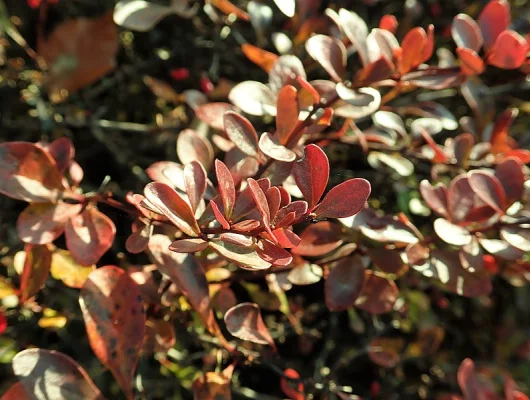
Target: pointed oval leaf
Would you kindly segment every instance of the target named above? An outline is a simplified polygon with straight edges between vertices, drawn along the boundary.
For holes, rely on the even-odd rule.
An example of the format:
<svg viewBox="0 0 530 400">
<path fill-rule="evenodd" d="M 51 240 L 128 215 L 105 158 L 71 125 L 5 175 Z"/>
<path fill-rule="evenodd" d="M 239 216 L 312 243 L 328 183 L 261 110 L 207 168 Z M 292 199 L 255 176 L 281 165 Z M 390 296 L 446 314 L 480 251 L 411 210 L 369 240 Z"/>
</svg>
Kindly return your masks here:
<svg viewBox="0 0 530 400">
<path fill-rule="evenodd" d="M 41 148 L 32 143 L 24 142 L 10 142 L 0 144 L 0 193 L 15 199 L 31 202 L 43 202 L 54 201 L 59 198 L 64 190 L 62 180 L 63 178 L 55 162 L 50 154 Z"/>
<path fill-rule="evenodd" d="M 51 243 L 61 235 L 64 231 L 65 224 L 69 218 L 74 216 L 82 210 L 83 206 L 80 204 L 71 204 L 63 202 L 55 203 L 33 203 L 27 206 L 17 219 L 16 228 L 19 238 L 26 243 L 37 244 L 44 244 Z"/>
<path fill-rule="evenodd" d="M 214 200 L 210 200 L 210 206 L 214 214 L 215 218 L 221 225 L 224 229 L 230 229 L 230 224 L 226 219 L 223 214 L 220 210 L 218 205 L 217 204 Z"/>
<path fill-rule="evenodd" d="M 180 253 L 193 253 L 201 251 L 208 247 L 208 243 L 202 239 L 198 238 L 193 238 L 191 239 L 182 239 L 174 241 L 169 247 L 169 250 L 174 251 Z"/>
<path fill-rule="evenodd" d="M 275 266 L 285 266 L 289 265 L 292 261 L 292 257 L 291 253 L 276 245 L 272 243 L 267 240 L 260 240 L 257 245 L 256 250 L 257 254 L 264 260 Z"/>
<path fill-rule="evenodd" d="M 508 206 L 521 199 L 523 195 L 525 178 L 523 171 L 523 165 L 519 159 L 514 157 L 508 157 L 498 164 L 495 170 L 495 175 L 503 187 L 506 195 L 507 201 L 506 205 Z"/>
<path fill-rule="evenodd" d="M 469 183 L 473 191 L 487 204 L 502 214 L 505 208 L 505 202 L 506 202 L 504 189 L 499 181 L 495 176 L 483 171 L 476 170 L 469 173 Z"/>
<path fill-rule="evenodd" d="M 96 209 L 94 208 L 88 208 L 81 213 L 69 219 L 66 224 L 65 229 L 65 235 L 67 248 L 75 259 L 82 265 L 93 265 L 110 249 L 114 241 L 116 230 L 115 226 L 111 219 Z"/>
<path fill-rule="evenodd" d="M 139 287 L 124 270 L 114 266 L 103 266 L 90 274 L 81 291 L 79 300 L 90 344 L 94 352 L 103 365 L 109 368 L 125 394 L 129 399 L 133 397 L 132 381 L 139 358 L 144 338 L 146 321 L 144 304 Z"/>
<path fill-rule="evenodd" d="M 269 74 L 269 85 L 273 92 L 277 94 L 286 85 L 292 85 L 296 83 L 299 76 L 306 80 L 306 75 L 304 67 L 300 59 L 293 55 L 281 55 L 275 64 Z"/>
<path fill-rule="evenodd" d="M 261 135 L 259 142 L 259 147 L 262 152 L 266 155 L 276 160 L 286 162 L 293 162 L 296 158 L 296 153 L 281 144 L 279 140 L 274 136 L 270 135 L 267 131 Z"/>
<path fill-rule="evenodd" d="M 282 87 L 278 94 L 276 121 L 276 135 L 281 145 L 285 145 L 289 142 L 290 135 L 293 131 L 298 123 L 299 117 L 299 107 L 297 97 L 297 89 L 293 86 L 287 85 Z"/>
<path fill-rule="evenodd" d="M 459 226 L 451 223 L 443 218 L 437 218 L 434 223 L 434 229 L 436 233 L 441 239 L 447 243 L 457 246 L 464 246 L 470 243 L 472 239 L 472 235 L 466 229 Z"/>
<path fill-rule="evenodd" d="M 174 189 L 164 183 L 158 182 L 152 182 L 145 186 L 144 193 L 145 197 L 156 207 L 173 223 L 186 234 L 190 236 L 196 236 L 200 233 L 200 229 L 192 211 L 188 203 L 183 200 Z"/>
<path fill-rule="evenodd" d="M 276 116 L 276 95 L 272 92 L 270 88 L 262 83 L 255 81 L 246 81 L 240 83 L 233 87 L 229 94 L 229 98 L 232 103 L 248 114 L 257 116 L 268 115 Z"/>
<path fill-rule="evenodd" d="M 303 256 L 321 256 L 339 247 L 343 242 L 340 226 L 337 225 L 328 221 L 323 221 L 310 225 L 301 233 L 301 243 L 293 249 L 291 253 Z"/>
<path fill-rule="evenodd" d="M 226 111 L 223 117 L 224 125 L 224 129 L 227 135 L 232 141 L 241 151 L 250 156 L 256 157 L 258 153 L 258 136 L 253 126 L 249 120 L 242 116 L 232 111 Z"/>
<path fill-rule="evenodd" d="M 225 314 L 224 319 L 227 329 L 233 336 L 243 340 L 253 342 L 253 343 L 269 345 L 274 348 L 276 348 L 274 342 L 262 318 L 260 309 L 258 305 L 253 303 L 242 303 L 229 309 Z"/>
<path fill-rule="evenodd" d="M 358 52 L 362 62 L 365 67 L 369 64 L 366 41 L 368 34 L 368 28 L 366 22 L 357 14 L 355 12 L 344 9 L 340 9 L 338 14 L 340 19 L 341 27 L 352 44 L 354 45 Z"/>
<path fill-rule="evenodd" d="M 191 163 L 186 165 L 184 169 L 184 177 L 187 195 L 193 212 L 196 213 L 197 209 L 199 206 L 206 190 L 207 184 L 207 178 L 206 173 L 202 164 L 197 161 L 192 161 Z"/>
<path fill-rule="evenodd" d="M 55 399 L 60 400 L 104 400 L 104 397 L 92 381 L 85 370 L 75 361 L 65 354 L 55 351 L 35 348 L 20 351 L 13 359 L 12 363 L 14 373 L 23 387 L 28 399 L 43 400 Z M 24 397 L 17 397 L 16 400 L 24 400 Z"/>
<path fill-rule="evenodd" d="M 457 376 L 458 383 L 466 399 L 473 400 L 492 398 L 491 394 L 477 378 L 475 371 L 474 363 L 471 359 L 467 358 L 463 360 L 458 369 Z"/>
<path fill-rule="evenodd" d="M 234 211 L 233 216 L 234 220 L 239 219 L 247 215 L 255 208 L 255 203 L 249 186 L 248 186 L 240 192 L 236 200 L 234 207 Z M 256 181 L 260 187 L 264 193 L 271 187 L 271 181 L 267 178 L 262 178 Z"/>
<path fill-rule="evenodd" d="M 185 129 L 178 134 L 177 141 L 177 154 L 181 162 L 185 165 L 195 161 L 197 161 L 201 163 L 206 171 L 209 171 L 212 165 L 214 157 L 214 152 L 211 143 L 201 134 L 191 129 Z"/>
<path fill-rule="evenodd" d="M 451 29 L 451 33 L 457 47 L 466 48 L 478 53 L 482 47 L 483 39 L 479 26 L 475 20 L 465 14 L 459 14 L 454 17 Z"/>
<path fill-rule="evenodd" d="M 255 242 L 254 238 L 242 234 L 230 233 L 224 233 L 220 235 L 220 239 L 225 242 L 240 246 L 247 247 L 248 247 L 252 246 Z"/>
<path fill-rule="evenodd" d="M 494 45 L 499 35 L 507 29 L 511 22 L 510 7 L 508 0 L 492 0 L 483 9 L 479 16 L 478 21 L 484 39 L 484 43 L 487 50 L 491 49 Z"/>
<path fill-rule="evenodd" d="M 352 306 L 359 295 L 363 286 L 365 269 L 358 257 L 348 257 L 339 261 L 332 269 L 325 282 L 325 301 L 329 310 L 335 312 L 344 311 Z"/>
<path fill-rule="evenodd" d="M 267 51 L 255 46 L 248 43 L 245 43 L 241 45 L 242 52 L 247 56 L 247 58 L 251 61 L 257 65 L 268 74 L 278 59 L 278 55 Z"/>
<path fill-rule="evenodd" d="M 448 217 L 447 204 L 447 189 L 444 185 L 440 183 L 433 187 L 427 180 L 422 180 L 419 186 L 420 192 L 424 200 L 430 208 L 441 216 Z"/>
<path fill-rule="evenodd" d="M 526 40 L 522 36 L 515 32 L 510 30 L 505 30 L 498 37 L 493 48 L 493 52 L 488 59 L 488 63 L 499 68 L 508 69 L 516 69 L 520 67 L 525 63 L 530 46 Z"/>
<path fill-rule="evenodd" d="M 372 314 L 381 314 L 391 311 L 397 299 L 399 292 L 396 284 L 392 281 L 374 274 L 372 271 L 365 271 L 365 277 L 363 286 L 360 293 L 355 302 L 355 306 Z"/>
<path fill-rule="evenodd" d="M 236 199 L 236 195 L 234 181 L 231 174 L 229 170 L 223 162 L 217 159 L 215 162 L 215 168 L 218 184 L 219 192 L 221 196 L 223 204 L 224 210 L 224 214 L 229 220 L 231 216 L 234 206 Z"/>
<path fill-rule="evenodd" d="M 146 225 L 140 222 L 135 226 L 133 222 L 133 232 L 127 239 L 125 245 L 127 251 L 133 254 L 137 254 L 140 253 L 146 249 L 150 238 L 153 233 L 154 225 L 150 224 Z"/>
<path fill-rule="evenodd" d="M 275 220 L 274 219 L 280 207 L 281 198 L 281 194 L 279 188 L 275 186 L 268 189 L 265 193 L 265 194 L 267 201 L 269 207 L 271 220 Z"/>
<path fill-rule="evenodd" d="M 366 180 L 361 178 L 354 178 L 340 184 L 331 189 L 326 195 L 320 204 L 313 211 L 319 218 L 345 218 L 357 214 L 365 205 L 371 191 L 370 183 Z"/>
<path fill-rule="evenodd" d="M 20 302 L 23 303 L 37 294 L 40 289 L 44 286 L 45 282 L 49 275 L 51 263 L 51 253 L 45 245 L 35 245 L 27 244 L 24 248 L 25 257 L 21 276 L 20 291 Z"/>
<path fill-rule="evenodd" d="M 322 196 L 327 185 L 329 174 L 329 162 L 327 156 L 321 148 L 313 144 L 311 144 L 305 147 L 304 153 L 304 157 L 295 163 L 293 170 L 293 175 L 296 183 L 308 204 L 308 210 L 312 211 Z"/>
<path fill-rule="evenodd" d="M 314 35 L 306 42 L 305 46 L 308 54 L 326 70 L 333 80 L 340 82 L 344 76 L 347 58 L 347 53 L 344 45 L 339 39 L 324 35 Z"/>
</svg>

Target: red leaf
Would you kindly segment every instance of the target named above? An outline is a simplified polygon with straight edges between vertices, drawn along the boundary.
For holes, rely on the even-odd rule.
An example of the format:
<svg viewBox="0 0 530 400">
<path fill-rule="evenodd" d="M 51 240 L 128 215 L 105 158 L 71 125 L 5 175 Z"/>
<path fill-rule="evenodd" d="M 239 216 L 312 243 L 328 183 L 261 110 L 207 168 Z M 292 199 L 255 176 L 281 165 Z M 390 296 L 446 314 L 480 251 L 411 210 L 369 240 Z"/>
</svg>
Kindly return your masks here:
<svg viewBox="0 0 530 400">
<path fill-rule="evenodd" d="M 202 239 L 198 238 L 194 238 L 192 239 L 182 239 L 174 241 L 169 247 L 169 250 L 174 251 L 180 253 L 193 253 L 201 251 L 208 247 L 208 243 Z"/>
<path fill-rule="evenodd" d="M 380 18 L 379 29 L 384 29 L 389 31 L 394 34 L 395 34 L 396 31 L 398 26 L 398 22 L 395 16 L 393 15 L 387 14 Z"/>
<path fill-rule="evenodd" d="M 184 129 L 179 134 L 177 138 L 177 154 L 182 164 L 186 165 L 194 161 L 197 161 L 201 163 L 206 171 L 210 170 L 214 157 L 214 152 L 211 143 L 201 134 L 191 129 Z"/>
<path fill-rule="evenodd" d="M 506 202 L 504 189 L 498 179 L 494 176 L 484 171 L 474 170 L 469 173 L 469 183 L 473 191 L 477 194 L 480 199 L 500 213 L 504 212 Z"/>
<path fill-rule="evenodd" d="M 422 63 L 424 56 L 424 48 L 427 42 L 427 36 L 423 28 L 418 27 L 409 31 L 402 40 L 401 46 L 403 51 L 400 68 L 401 74 L 404 74 L 417 67 Z"/>
<path fill-rule="evenodd" d="M 292 254 L 282 248 L 275 245 L 267 240 L 259 240 L 257 246 L 256 251 L 261 258 L 266 261 L 275 266 L 284 266 L 289 265 L 292 261 Z"/>
<path fill-rule="evenodd" d="M 492 154 L 496 154 L 503 153 L 511 149 L 508 143 L 509 137 L 508 131 L 519 112 L 517 108 L 510 108 L 501 113 L 497 118 L 491 134 L 490 142 L 491 144 L 491 150 Z"/>
<path fill-rule="evenodd" d="M 312 211 L 323 194 L 327 184 L 329 175 L 329 163 L 326 155 L 321 148 L 313 144 L 311 144 L 305 147 L 305 152 L 304 157 L 296 162 L 293 169 L 293 175 L 296 183 L 308 204 L 308 210 Z"/>
<path fill-rule="evenodd" d="M 344 75 L 347 58 L 347 52 L 343 43 L 336 38 L 324 35 L 315 35 L 306 41 L 305 47 L 308 54 L 324 68 L 334 81 L 341 82 Z"/>
<path fill-rule="evenodd" d="M 7 393 L 3 395 L 2 400 L 48 399 L 71 399 L 104 400 L 105 398 L 89 377 L 87 373 L 75 360 L 60 352 L 36 348 L 20 351 L 12 360 L 14 374 L 19 380 L 18 396 L 11 392 L 12 398 Z"/>
<path fill-rule="evenodd" d="M 66 244 L 73 257 L 82 265 L 91 265 L 96 263 L 111 247 L 115 238 L 116 230 L 114 223 L 104 214 L 94 208 L 87 208 L 81 213 L 69 219 L 66 224 L 65 231 Z"/>
<path fill-rule="evenodd" d="M 430 24 L 428 27 L 427 32 L 427 36 L 425 44 L 423 50 L 422 62 L 424 62 L 428 61 L 431 57 L 434 51 L 434 45 L 435 47 L 434 38 L 434 25 Z"/>
<path fill-rule="evenodd" d="M 230 224 L 226 219 L 220 210 L 217 204 L 214 200 L 210 200 L 210 205 L 213 212 L 217 221 L 219 222 L 224 229 L 230 229 Z"/>
<path fill-rule="evenodd" d="M 457 47 L 469 49 L 477 53 L 481 50 L 483 43 L 483 37 L 479 26 L 475 20 L 465 14 L 459 14 L 454 17 L 451 29 L 451 33 Z"/>
<path fill-rule="evenodd" d="M 488 391 L 483 389 L 483 384 L 480 382 L 478 380 L 475 373 L 474 363 L 471 359 L 467 358 L 463 360 L 459 367 L 457 375 L 457 380 L 466 400 L 479 400 L 489 398 Z"/>
<path fill-rule="evenodd" d="M 306 214 L 308 209 L 307 202 L 303 201 L 295 201 L 288 204 L 280 209 L 276 215 L 275 219 L 273 221 L 276 227 L 288 226 L 287 221 L 282 221 L 286 216 L 294 212 L 294 219 L 300 218 Z"/>
<path fill-rule="evenodd" d="M 153 232 L 154 228 L 153 224 L 146 225 L 141 222 L 138 222 L 138 226 L 139 225 L 127 239 L 125 245 L 128 252 L 135 254 L 141 253 L 143 251 L 147 248 L 149 240 Z"/>
<path fill-rule="evenodd" d="M 296 88 L 290 85 L 286 85 L 279 91 L 277 103 L 276 128 L 276 135 L 281 145 L 285 145 L 289 142 L 290 135 L 293 131 L 298 123 L 299 113 L 299 108 L 297 98 L 297 92 Z"/>
<path fill-rule="evenodd" d="M 24 265 L 21 277 L 19 296 L 20 298 L 20 302 L 23 303 L 37 294 L 39 290 L 43 287 L 49 275 L 51 264 L 51 253 L 45 245 L 33 245 L 27 244 L 24 248 L 25 256 Z"/>
<path fill-rule="evenodd" d="M 34 144 L 25 142 L 11 142 L 0 144 L 0 193 L 15 199 L 31 202 L 45 202 L 58 200 L 64 190 L 63 182 L 63 178 L 53 159 L 50 154 Z"/>
<path fill-rule="evenodd" d="M 219 193 L 220 193 L 222 199 L 224 210 L 224 214 L 228 220 L 230 219 L 234 206 L 236 200 L 236 196 L 234 182 L 231 174 L 229 170 L 223 162 L 219 160 L 215 160 L 215 169 L 218 182 Z"/>
<path fill-rule="evenodd" d="M 224 319 L 227 329 L 233 336 L 243 340 L 259 344 L 267 344 L 274 348 L 275 348 L 274 342 L 262 318 L 259 306 L 253 303 L 242 303 L 229 309 L 225 314 Z"/>
<path fill-rule="evenodd" d="M 434 152 L 433 162 L 438 163 L 442 163 L 446 162 L 448 157 L 440 147 L 436 143 L 433 139 L 429 132 L 423 126 L 419 125 L 418 126 L 420 133 L 428 145 Z"/>
<path fill-rule="evenodd" d="M 495 175 L 496 177 L 503 187 L 507 198 L 506 207 L 508 207 L 516 201 L 520 200 L 523 195 L 525 178 L 523 171 L 523 165 L 518 158 L 510 157 L 505 159 L 500 163 L 498 164 L 495 170 Z"/>
<path fill-rule="evenodd" d="M 298 380 L 300 380 L 300 376 L 296 370 L 288 368 L 284 372 L 284 377 L 281 378 L 280 382 L 280 386 L 285 395 L 289 397 L 289 399 L 294 400 L 305 400 L 304 387 L 303 383 Z M 289 377 L 291 379 L 285 379 Z"/>
<path fill-rule="evenodd" d="M 366 180 L 361 178 L 354 178 L 337 185 L 328 192 L 322 201 L 313 211 L 319 218 L 345 218 L 357 214 L 365 205 L 371 191 L 370 183 Z"/>
<path fill-rule="evenodd" d="M 251 211 L 255 209 L 255 202 L 252 195 L 251 190 L 248 185 L 244 190 L 240 192 L 238 197 L 234 206 L 233 219 L 236 220 L 248 215 Z M 270 180 L 267 178 L 264 178 L 257 180 L 258 185 L 259 185 L 264 193 L 270 188 L 271 184 Z"/>
<path fill-rule="evenodd" d="M 492 50 L 492 54 L 488 57 L 487 62 L 490 64 L 499 68 L 508 69 L 516 69 L 520 67 L 525 63 L 530 46 L 524 38 L 516 32 L 508 30 L 501 33 L 498 37 Z"/>
<path fill-rule="evenodd" d="M 0 399 L 3 400 L 33 400 L 26 391 L 22 382 L 19 381 L 14 384 L 4 393 Z"/>
<path fill-rule="evenodd" d="M 250 156 L 256 157 L 258 153 L 258 137 L 256 131 L 250 121 L 244 117 L 232 111 L 228 111 L 223 115 L 224 125 L 224 129 L 227 135 L 230 139 L 241 151 Z"/>
<path fill-rule="evenodd" d="M 231 227 L 235 230 L 236 230 L 244 232 L 249 232 L 253 230 L 258 228 L 260 224 L 259 221 L 255 220 L 247 220 L 236 223 Z"/>
<path fill-rule="evenodd" d="M 5 317 L 4 313 L 0 311 L 0 335 L 2 335 L 4 333 L 8 326 L 8 322 L 6 317 Z"/>
<path fill-rule="evenodd" d="M 489 50 L 493 47 L 499 35 L 509 27 L 511 21 L 510 8 L 509 2 L 505 0 L 493 0 L 486 5 L 479 16 L 478 21 L 483 36 L 486 49 Z"/>
<path fill-rule="evenodd" d="M 123 391 L 129 399 L 133 398 L 132 381 L 139 358 L 144 337 L 146 320 L 144 306 L 139 287 L 124 270 L 114 266 L 106 266 L 96 270 L 90 274 L 81 291 L 79 300 L 85 323 L 90 344 L 94 352 L 104 366 L 109 368 Z"/>
<path fill-rule="evenodd" d="M 456 50 L 460 60 L 460 66 L 462 71 L 465 75 L 470 76 L 479 75 L 483 73 L 486 67 L 483 60 L 474 50 L 467 48 L 458 47 Z"/>
<path fill-rule="evenodd" d="M 55 140 L 47 146 L 47 150 L 51 155 L 55 161 L 57 167 L 62 174 L 66 173 L 75 155 L 75 150 L 73 144 L 71 140 L 65 137 L 62 137 Z"/>
<path fill-rule="evenodd" d="M 301 233 L 301 243 L 296 247 L 292 249 L 292 253 L 303 256 L 320 256 L 326 254 L 340 246 L 343 242 L 340 226 L 337 225 L 328 221 L 322 221 L 315 224 L 310 225 Z"/>
<path fill-rule="evenodd" d="M 200 163 L 196 161 L 192 161 L 191 163 L 186 165 L 184 169 L 184 176 L 186 191 L 193 213 L 195 213 L 203 197 L 206 190 L 207 184 L 207 178 L 206 173 L 203 167 Z"/>
<path fill-rule="evenodd" d="M 201 120 L 211 127 L 218 130 L 224 130 L 224 114 L 229 111 L 232 112 L 236 111 L 236 108 L 232 105 L 228 103 L 218 102 L 212 102 L 214 103 L 209 103 L 198 106 L 195 110 L 196 116 Z"/>
<path fill-rule="evenodd" d="M 335 312 L 344 311 L 352 306 L 359 295 L 363 286 L 365 275 L 364 276 L 365 269 L 359 257 L 347 257 L 339 261 L 332 269 L 325 282 L 325 301 L 329 310 Z"/>
<path fill-rule="evenodd" d="M 356 74 L 356 81 L 360 82 L 363 86 L 367 86 L 375 82 L 381 81 L 390 77 L 394 70 L 394 66 L 392 62 L 382 55 L 378 60 L 375 61 L 366 66 Z"/>
<path fill-rule="evenodd" d="M 248 178 L 247 182 L 255 202 L 258 210 L 263 219 L 263 223 L 268 233 L 272 235 L 270 228 L 270 212 L 267 200 L 265 195 L 263 191 L 256 181 L 252 178 Z"/>
<path fill-rule="evenodd" d="M 262 152 L 266 155 L 276 160 L 286 162 L 291 162 L 296 159 L 296 155 L 293 151 L 282 145 L 277 137 L 270 135 L 267 131 L 261 135 L 259 142 L 259 147 Z"/>
<path fill-rule="evenodd" d="M 192 236 L 196 236 L 200 233 L 200 229 L 192 211 L 188 203 L 183 200 L 174 189 L 164 183 L 158 182 L 151 182 L 144 189 L 144 196 L 156 207 L 174 224 L 187 235 Z"/>
<path fill-rule="evenodd" d="M 472 150 L 475 143 L 474 137 L 469 133 L 462 133 L 455 138 L 453 147 L 454 149 L 454 154 L 459 167 L 467 169 L 468 163 L 469 158 Z"/>
<path fill-rule="evenodd" d="M 51 243 L 61 235 L 64 231 L 65 224 L 69 218 L 74 216 L 80 212 L 82 208 L 82 204 L 70 204 L 63 202 L 59 202 L 55 204 L 49 203 L 33 203 L 27 206 L 19 216 L 16 225 L 17 234 L 22 241 L 33 244 L 44 244 Z"/>
<path fill-rule="evenodd" d="M 275 186 L 268 189 L 265 193 L 270 212 L 270 217 L 273 221 L 280 207 L 281 198 L 281 194 L 279 189 L 277 189 L 279 188 Z"/>
<path fill-rule="evenodd" d="M 292 284 L 297 285 L 311 285 L 316 283 L 320 281 L 323 275 L 322 267 L 316 264 L 311 264 L 303 259 L 299 257 L 295 257 L 294 260 L 296 266 L 288 272 L 287 278 Z"/>
<path fill-rule="evenodd" d="M 244 234 L 228 233 L 224 233 L 220 235 L 220 239 L 225 242 L 231 244 L 233 244 L 237 246 L 250 247 L 254 244 L 254 240 L 252 237 L 243 235 Z"/>
<path fill-rule="evenodd" d="M 400 276 L 405 273 L 408 269 L 408 267 L 403 260 L 401 256 L 401 251 L 393 249 L 381 248 L 376 248 L 374 249 L 368 249 L 368 254 L 370 257 L 372 262 L 377 268 L 379 270 L 387 274 L 392 274 L 398 276 Z M 407 247 L 407 256 L 412 253 L 410 250 L 414 245 Z"/>
<path fill-rule="evenodd" d="M 300 237 L 297 236 L 292 230 L 285 228 L 274 229 L 273 232 L 274 236 L 280 246 L 284 248 L 293 248 L 299 245 L 301 241 Z"/>
<path fill-rule="evenodd" d="M 374 274 L 372 271 L 366 270 L 363 287 L 355 303 L 355 306 L 372 314 L 382 314 L 391 311 L 397 298 L 399 293 L 396 284 L 392 281 Z"/>
<path fill-rule="evenodd" d="M 243 43 L 241 48 L 246 57 L 251 61 L 257 65 L 266 72 L 269 73 L 273 66 L 278 60 L 278 56 L 275 54 L 262 49 L 247 43 Z"/>
</svg>

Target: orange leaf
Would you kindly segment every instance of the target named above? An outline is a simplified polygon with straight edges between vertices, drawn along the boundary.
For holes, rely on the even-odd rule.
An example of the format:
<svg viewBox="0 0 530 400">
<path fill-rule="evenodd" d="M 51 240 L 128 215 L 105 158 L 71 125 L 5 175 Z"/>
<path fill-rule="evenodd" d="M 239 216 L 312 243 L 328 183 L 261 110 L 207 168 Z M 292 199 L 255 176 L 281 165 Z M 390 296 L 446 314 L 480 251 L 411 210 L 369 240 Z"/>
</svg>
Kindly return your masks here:
<svg viewBox="0 0 530 400">
<path fill-rule="evenodd" d="M 241 48 L 246 57 L 266 72 L 269 73 L 274 65 L 278 59 L 278 55 L 267 51 L 260 48 L 247 43 L 246 43 L 241 46 Z"/>
</svg>

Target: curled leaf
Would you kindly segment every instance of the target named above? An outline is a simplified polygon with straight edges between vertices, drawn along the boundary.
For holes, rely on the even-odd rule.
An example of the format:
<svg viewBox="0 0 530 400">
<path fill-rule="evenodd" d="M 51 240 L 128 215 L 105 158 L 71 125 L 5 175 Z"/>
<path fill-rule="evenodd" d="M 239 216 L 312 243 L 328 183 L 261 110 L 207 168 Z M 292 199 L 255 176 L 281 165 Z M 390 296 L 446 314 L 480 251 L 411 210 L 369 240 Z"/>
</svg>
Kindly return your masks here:
<svg viewBox="0 0 530 400">
<path fill-rule="evenodd" d="M 224 319 L 227 329 L 233 336 L 243 340 L 259 344 L 267 344 L 274 348 L 275 348 L 274 342 L 262 318 L 259 306 L 253 303 L 242 303 L 229 309 L 225 314 Z"/>
</svg>

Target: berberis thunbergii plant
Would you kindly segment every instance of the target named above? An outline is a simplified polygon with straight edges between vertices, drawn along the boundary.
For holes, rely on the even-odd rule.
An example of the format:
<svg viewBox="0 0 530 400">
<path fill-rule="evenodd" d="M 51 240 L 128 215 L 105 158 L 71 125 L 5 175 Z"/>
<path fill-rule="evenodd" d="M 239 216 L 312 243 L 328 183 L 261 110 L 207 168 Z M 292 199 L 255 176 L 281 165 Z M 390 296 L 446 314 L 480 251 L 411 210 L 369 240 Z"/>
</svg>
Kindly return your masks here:
<svg viewBox="0 0 530 400">
<path fill-rule="evenodd" d="M 528 135 L 528 100 L 515 89 L 530 73 L 530 44 L 513 21 L 509 1 L 495 0 L 461 14 L 444 23 L 446 2 L 335 1 L 295 0 L 120 1 L 104 16 L 68 18 L 47 32 L 46 20 L 75 1 L 27 2 L 40 14 L 35 52 L 10 21 L 5 34 L 33 61 L 33 83 L 22 93 L 30 118 L 39 120 L 46 133 L 38 142 L 15 136 L 0 144 L 0 194 L 26 204 L 15 221 L 19 247 L 6 244 L 2 262 L 7 267 L 0 278 L 0 327 L 7 344 L 0 343 L 0 359 L 7 356 L 14 375 L 1 399 L 101 399 L 123 395 L 128 399 L 188 398 L 323 399 L 529 399 L 522 392 L 530 388 L 528 368 L 517 366 L 529 360 L 528 321 L 528 292 L 520 292 L 530 279 L 530 195 Z M 115 110 L 116 121 L 103 120 L 98 99 L 113 95 L 109 87 L 129 85 L 158 101 L 153 123 L 122 120 L 128 111 Z M 185 24 L 200 40 L 180 46 L 208 48 L 214 58 L 208 72 L 175 66 L 170 51 L 161 47 L 171 22 Z M 102 185 L 93 185 L 97 156 L 83 156 L 94 137 L 139 184 L 130 186 L 111 170 Z M 57 338 L 47 346 L 24 333 L 29 330 L 53 331 Z M 13 62 L 7 66 L 8 79 L 21 85 L 29 79 Z M 104 368 L 80 351 L 73 341 L 90 348 Z M 154 40 L 160 48 L 140 51 L 135 42 Z M 152 146 L 167 157 L 152 160 Z M 89 139 L 77 137 L 83 128 L 93 132 Z M 169 140 L 175 140 L 176 152 L 166 150 Z M 368 29 L 375 15 L 380 25 Z M 103 76 L 118 67 L 117 76 Z M 127 146 L 116 145 L 125 136 Z"/>
</svg>

